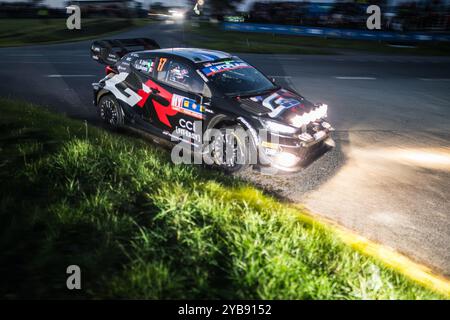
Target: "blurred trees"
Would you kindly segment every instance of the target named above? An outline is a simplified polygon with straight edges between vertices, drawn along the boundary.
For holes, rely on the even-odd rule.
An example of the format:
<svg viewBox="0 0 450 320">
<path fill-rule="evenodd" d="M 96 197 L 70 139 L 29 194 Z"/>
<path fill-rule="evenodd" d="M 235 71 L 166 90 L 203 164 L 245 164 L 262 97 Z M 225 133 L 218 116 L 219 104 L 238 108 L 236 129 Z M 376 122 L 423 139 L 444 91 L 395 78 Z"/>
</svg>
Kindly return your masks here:
<svg viewBox="0 0 450 320">
<path fill-rule="evenodd" d="M 211 13 L 215 15 L 219 14 L 220 15 L 225 14 L 231 12 L 235 12 L 238 5 L 239 5 L 245 0 L 225 0 L 227 1 L 221 0 L 203 0 L 204 4 L 204 6 L 210 8 Z M 192 2 L 192 7 L 196 5 L 195 4 L 199 2 L 199 0 L 190 0 L 191 4 Z"/>
<path fill-rule="evenodd" d="M 29 0 L 27 1 L 31 3 L 35 6 L 38 6 L 44 2 L 44 0 Z"/>
<path fill-rule="evenodd" d="M 229 11 L 235 11 L 238 5 L 239 5 L 244 1 L 242 0 L 230 0 L 226 1 L 220 0 L 205 0 L 205 3 L 210 1 L 210 4 L 211 8 L 214 13 L 225 13 Z"/>
</svg>

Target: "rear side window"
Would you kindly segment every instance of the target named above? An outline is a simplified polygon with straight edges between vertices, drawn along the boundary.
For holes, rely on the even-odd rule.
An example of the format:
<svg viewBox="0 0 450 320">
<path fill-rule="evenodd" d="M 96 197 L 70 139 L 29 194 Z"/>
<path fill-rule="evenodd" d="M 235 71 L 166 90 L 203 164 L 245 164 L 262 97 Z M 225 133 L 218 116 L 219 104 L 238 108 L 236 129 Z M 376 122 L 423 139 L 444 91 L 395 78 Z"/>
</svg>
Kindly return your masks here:
<svg viewBox="0 0 450 320">
<path fill-rule="evenodd" d="M 145 59 L 138 59 L 134 61 L 133 65 L 134 69 L 135 69 L 143 74 L 147 75 L 148 76 L 152 75 L 153 69 L 154 71 L 155 62 L 155 58 L 149 58 Z"/>
<path fill-rule="evenodd" d="M 130 72 L 130 65 L 132 62 L 134 58 L 130 55 L 126 55 L 120 60 L 116 63 L 116 67 L 119 72 Z"/>
</svg>

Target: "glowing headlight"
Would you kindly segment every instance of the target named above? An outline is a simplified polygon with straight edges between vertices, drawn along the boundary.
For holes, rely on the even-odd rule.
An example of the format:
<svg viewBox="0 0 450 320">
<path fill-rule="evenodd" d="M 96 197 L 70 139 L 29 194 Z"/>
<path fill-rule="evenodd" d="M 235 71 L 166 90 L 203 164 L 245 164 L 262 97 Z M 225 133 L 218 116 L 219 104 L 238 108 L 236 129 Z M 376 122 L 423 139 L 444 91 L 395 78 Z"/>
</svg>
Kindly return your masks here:
<svg viewBox="0 0 450 320">
<path fill-rule="evenodd" d="M 294 116 L 291 121 L 292 125 L 299 128 L 303 126 L 304 125 L 308 124 L 310 122 L 309 118 L 309 114 L 305 114 L 301 116 L 297 115 Z"/>
<path fill-rule="evenodd" d="M 327 117 L 328 105 L 326 104 L 322 104 L 320 107 L 323 109 L 324 115 L 323 117 Z"/>
<path fill-rule="evenodd" d="M 299 128 L 303 126 L 303 125 L 307 125 L 311 122 L 315 121 L 319 119 L 327 117 L 327 111 L 328 107 L 326 104 L 322 104 L 311 111 L 302 115 L 295 115 L 291 120 L 291 124 L 295 127 Z"/>
<path fill-rule="evenodd" d="M 277 155 L 275 159 L 276 163 L 284 167 L 292 167 L 296 165 L 300 159 L 296 156 L 290 153 L 286 152 L 281 152 L 281 153 Z"/>
<path fill-rule="evenodd" d="M 297 130 L 296 128 L 286 125 L 276 122 L 268 120 L 261 120 L 261 121 L 266 128 L 268 130 L 274 132 L 288 134 L 293 134 L 298 131 Z"/>
</svg>

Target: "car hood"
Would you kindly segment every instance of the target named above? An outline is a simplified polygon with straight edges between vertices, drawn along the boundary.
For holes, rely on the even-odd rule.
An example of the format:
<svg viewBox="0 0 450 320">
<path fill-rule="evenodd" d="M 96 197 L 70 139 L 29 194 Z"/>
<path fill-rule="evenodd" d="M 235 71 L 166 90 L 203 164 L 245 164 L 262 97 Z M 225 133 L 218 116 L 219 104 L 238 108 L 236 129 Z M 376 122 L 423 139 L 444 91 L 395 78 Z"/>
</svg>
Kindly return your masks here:
<svg viewBox="0 0 450 320">
<path fill-rule="evenodd" d="M 263 95 L 259 95 L 251 97 L 237 98 L 240 103 L 240 107 L 251 114 L 258 116 L 266 116 L 285 123 L 290 123 L 292 118 L 296 115 L 301 115 L 309 112 L 315 107 L 313 103 L 310 102 L 303 97 L 291 91 L 284 89 L 278 89 L 280 90 Z"/>
</svg>

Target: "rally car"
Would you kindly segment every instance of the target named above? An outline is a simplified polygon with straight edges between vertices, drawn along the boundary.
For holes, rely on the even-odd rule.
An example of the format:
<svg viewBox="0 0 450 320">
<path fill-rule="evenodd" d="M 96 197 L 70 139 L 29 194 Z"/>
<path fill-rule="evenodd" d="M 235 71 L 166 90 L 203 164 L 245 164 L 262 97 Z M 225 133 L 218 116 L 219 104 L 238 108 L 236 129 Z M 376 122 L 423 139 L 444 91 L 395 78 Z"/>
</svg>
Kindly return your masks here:
<svg viewBox="0 0 450 320">
<path fill-rule="evenodd" d="M 291 89 L 281 87 L 253 66 L 236 56 L 220 51 L 190 48 L 177 48 L 161 49 L 155 41 L 150 39 L 95 40 L 91 46 L 91 55 L 94 60 L 106 65 L 106 76 L 94 85 L 94 104 L 102 120 L 112 127 L 132 126 L 175 143 L 179 141 L 197 146 L 201 153 L 206 145 L 203 135 L 213 129 L 223 134 L 223 141 L 233 141 L 231 147 L 221 149 L 220 157 L 214 157 L 214 165 L 220 166 L 229 171 L 238 171 L 252 166 L 256 168 L 270 168 L 290 172 L 298 171 L 306 161 L 310 161 L 311 155 L 324 152 L 335 145 L 331 137 L 332 126 L 326 121 L 327 104 L 313 104 Z M 255 162 L 244 156 L 245 162 L 223 160 L 235 158 L 238 153 L 242 155 L 243 151 L 258 155 Z M 246 139 L 228 139 L 228 132 L 243 131 L 248 133 Z"/>
</svg>

